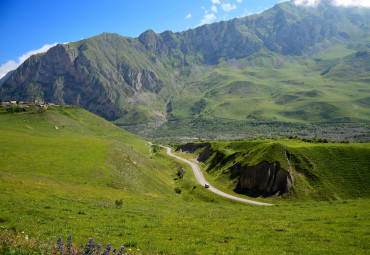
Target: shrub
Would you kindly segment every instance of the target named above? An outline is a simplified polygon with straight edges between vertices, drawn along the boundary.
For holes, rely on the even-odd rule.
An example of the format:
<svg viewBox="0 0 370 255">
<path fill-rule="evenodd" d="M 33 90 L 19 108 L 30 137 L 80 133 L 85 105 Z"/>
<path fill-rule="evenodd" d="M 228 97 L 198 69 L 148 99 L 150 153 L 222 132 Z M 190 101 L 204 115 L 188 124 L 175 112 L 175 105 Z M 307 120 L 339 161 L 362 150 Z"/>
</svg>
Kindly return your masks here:
<svg viewBox="0 0 370 255">
<path fill-rule="evenodd" d="M 13 113 L 16 112 L 24 112 L 27 110 L 24 108 L 22 108 L 18 106 L 13 106 L 15 107 L 11 107 L 7 108 L 7 112 Z"/>
<path fill-rule="evenodd" d="M 179 168 L 177 171 L 177 176 L 181 179 L 182 179 L 186 172 L 183 168 Z"/>
<path fill-rule="evenodd" d="M 152 152 L 155 153 L 159 152 L 161 149 L 161 147 L 157 145 L 152 145 Z"/>
<path fill-rule="evenodd" d="M 123 201 L 121 198 L 120 200 L 116 200 L 115 203 L 116 207 L 122 207 L 123 203 Z"/>
</svg>

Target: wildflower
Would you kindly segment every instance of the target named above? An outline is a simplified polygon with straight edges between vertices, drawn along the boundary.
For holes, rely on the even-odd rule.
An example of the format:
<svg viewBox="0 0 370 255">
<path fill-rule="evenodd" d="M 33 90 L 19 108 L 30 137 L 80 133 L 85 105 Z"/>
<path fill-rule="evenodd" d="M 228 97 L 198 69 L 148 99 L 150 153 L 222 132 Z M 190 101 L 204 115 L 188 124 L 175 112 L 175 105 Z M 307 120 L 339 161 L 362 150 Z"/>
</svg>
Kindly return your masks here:
<svg viewBox="0 0 370 255">
<path fill-rule="evenodd" d="M 124 246 L 121 246 L 120 251 L 118 255 L 123 255 L 124 250 Z"/>
<path fill-rule="evenodd" d="M 116 255 L 117 249 L 115 247 L 113 250 L 113 254 L 111 255 Z"/>
<path fill-rule="evenodd" d="M 97 249 L 96 253 L 99 254 L 100 254 L 101 250 L 101 244 L 99 244 L 97 245 Z"/>
<path fill-rule="evenodd" d="M 111 249 L 111 245 L 112 244 L 108 243 L 106 249 L 109 255 Z"/>
<path fill-rule="evenodd" d="M 58 245 L 57 252 L 62 255 L 63 253 L 63 248 L 64 244 L 62 242 L 62 238 L 60 237 L 58 237 L 57 242 Z"/>
<path fill-rule="evenodd" d="M 88 242 L 85 246 L 83 251 L 83 254 L 92 254 L 95 250 L 95 243 L 93 239 L 91 237 Z"/>
<path fill-rule="evenodd" d="M 73 253 L 72 242 L 72 235 L 69 235 L 67 241 L 68 239 L 67 246 L 67 254 L 71 254 Z"/>
<path fill-rule="evenodd" d="M 64 243 L 62 243 L 62 241 L 61 237 L 59 238 L 58 239 L 57 244 L 58 242 L 58 246 L 57 250 L 60 255 L 64 254 L 63 253 L 64 247 Z"/>
</svg>

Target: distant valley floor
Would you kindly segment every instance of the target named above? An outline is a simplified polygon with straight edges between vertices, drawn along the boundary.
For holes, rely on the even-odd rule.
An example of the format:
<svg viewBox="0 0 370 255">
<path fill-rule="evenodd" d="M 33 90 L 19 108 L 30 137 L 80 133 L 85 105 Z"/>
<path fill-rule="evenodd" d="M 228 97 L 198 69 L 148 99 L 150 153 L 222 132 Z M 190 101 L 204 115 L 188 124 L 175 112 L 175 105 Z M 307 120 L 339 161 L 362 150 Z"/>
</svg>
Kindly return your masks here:
<svg viewBox="0 0 370 255">
<path fill-rule="evenodd" d="M 250 139 L 260 137 L 270 137 L 297 136 L 307 138 L 318 137 L 327 139 L 331 142 L 339 142 L 343 141 L 356 142 L 370 142 L 370 122 L 353 122 L 347 121 L 340 122 L 314 123 L 304 124 L 306 123 L 283 122 L 256 122 L 220 119 L 208 119 L 196 118 L 194 119 L 187 119 L 167 122 L 159 126 L 152 124 L 130 125 L 118 125 L 123 129 L 149 139 L 173 142 L 188 140 L 209 139 Z"/>
</svg>

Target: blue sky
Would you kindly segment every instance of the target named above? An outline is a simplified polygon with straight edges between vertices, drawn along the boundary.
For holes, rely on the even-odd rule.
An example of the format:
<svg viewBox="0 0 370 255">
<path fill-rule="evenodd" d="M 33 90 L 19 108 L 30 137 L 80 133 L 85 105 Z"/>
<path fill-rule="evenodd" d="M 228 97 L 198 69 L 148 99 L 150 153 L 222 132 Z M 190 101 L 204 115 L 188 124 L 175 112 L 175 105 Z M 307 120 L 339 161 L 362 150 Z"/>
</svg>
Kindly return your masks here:
<svg viewBox="0 0 370 255">
<path fill-rule="evenodd" d="M 181 31 L 196 27 L 205 23 L 210 23 L 249 15 L 261 12 L 284 0 L 0 0 L 0 29 L 2 33 L 0 43 L 0 78 L 9 71 L 14 69 L 31 55 L 36 53 L 45 51 L 55 44 L 75 41 L 97 35 L 103 32 L 110 32 L 132 37 L 136 37 L 149 28 L 159 33 L 169 29 L 175 32 Z M 333 4 L 346 6 L 357 5 L 370 7 L 370 0 L 331 0 Z M 293 0 L 297 3 L 315 7 L 321 0 Z"/>
<path fill-rule="evenodd" d="M 273 6 L 282 0 L 34 0 L 33 0 L 0 0 L 0 30 L 2 34 L 0 42 L 0 77 L 10 70 L 15 68 L 33 53 L 47 50 L 53 44 L 75 41 L 97 35 L 103 32 L 110 32 L 132 37 L 136 37 L 148 29 L 152 29 L 157 32 L 162 32 L 166 30 L 181 31 L 198 26 L 204 23 L 209 23 L 258 13 Z"/>
</svg>

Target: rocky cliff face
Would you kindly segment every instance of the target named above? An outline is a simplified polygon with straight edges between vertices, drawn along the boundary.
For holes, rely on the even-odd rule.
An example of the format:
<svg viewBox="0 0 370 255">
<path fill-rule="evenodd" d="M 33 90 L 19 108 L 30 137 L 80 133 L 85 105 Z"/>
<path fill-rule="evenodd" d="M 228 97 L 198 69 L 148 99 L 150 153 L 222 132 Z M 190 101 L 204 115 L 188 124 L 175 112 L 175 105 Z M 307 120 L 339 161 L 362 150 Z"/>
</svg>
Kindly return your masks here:
<svg viewBox="0 0 370 255">
<path fill-rule="evenodd" d="M 198 160 L 199 162 L 203 162 L 207 160 L 211 156 L 213 152 L 211 148 L 211 144 L 209 143 L 186 143 L 188 144 L 178 146 L 176 150 L 179 151 L 183 152 L 194 153 L 199 150 L 201 150 L 199 155 L 198 156 Z"/>
<path fill-rule="evenodd" d="M 96 70 L 91 64 L 90 60 L 76 48 L 62 45 L 57 45 L 41 56 L 37 55 L 30 58 L 11 76 L 3 86 L 4 90 L 12 91 L 8 97 L 20 99 L 27 101 L 32 101 L 35 99 L 41 99 L 60 104 L 68 104 L 80 106 L 90 111 L 106 117 L 108 119 L 113 119 L 122 114 L 122 110 L 115 106 L 118 99 L 118 93 L 117 89 L 107 90 L 99 78 L 93 74 Z"/>
<path fill-rule="evenodd" d="M 238 181 L 234 191 L 241 193 L 245 193 L 252 196 L 269 196 L 277 193 L 281 194 L 286 193 L 291 193 L 294 182 L 293 183 L 292 177 L 287 170 L 281 168 L 279 162 L 267 163 L 269 162 L 263 162 L 255 166 L 244 166 L 237 164 L 231 167 L 231 178 L 235 178 L 238 177 Z"/>
<path fill-rule="evenodd" d="M 80 106 L 109 120 L 114 120 L 125 114 L 126 109 L 122 109 L 121 105 L 140 99 L 140 94 L 145 92 L 153 94 L 159 93 L 163 86 L 163 82 L 152 68 L 141 68 L 116 60 L 112 64 L 110 56 L 96 60 L 96 50 L 92 42 L 88 38 L 87 42 L 81 42 L 77 44 L 65 45 L 58 45 L 52 48 L 46 54 L 33 56 L 26 61 L 23 65 L 14 72 L 2 87 L 1 93 L 5 99 L 12 98 L 27 101 L 32 101 L 35 99 L 42 99 L 48 102 L 52 102 L 60 104 L 68 104 Z M 99 36 L 109 41 L 119 40 L 122 44 L 127 40 L 122 37 L 117 35 L 106 34 Z"/>
</svg>

